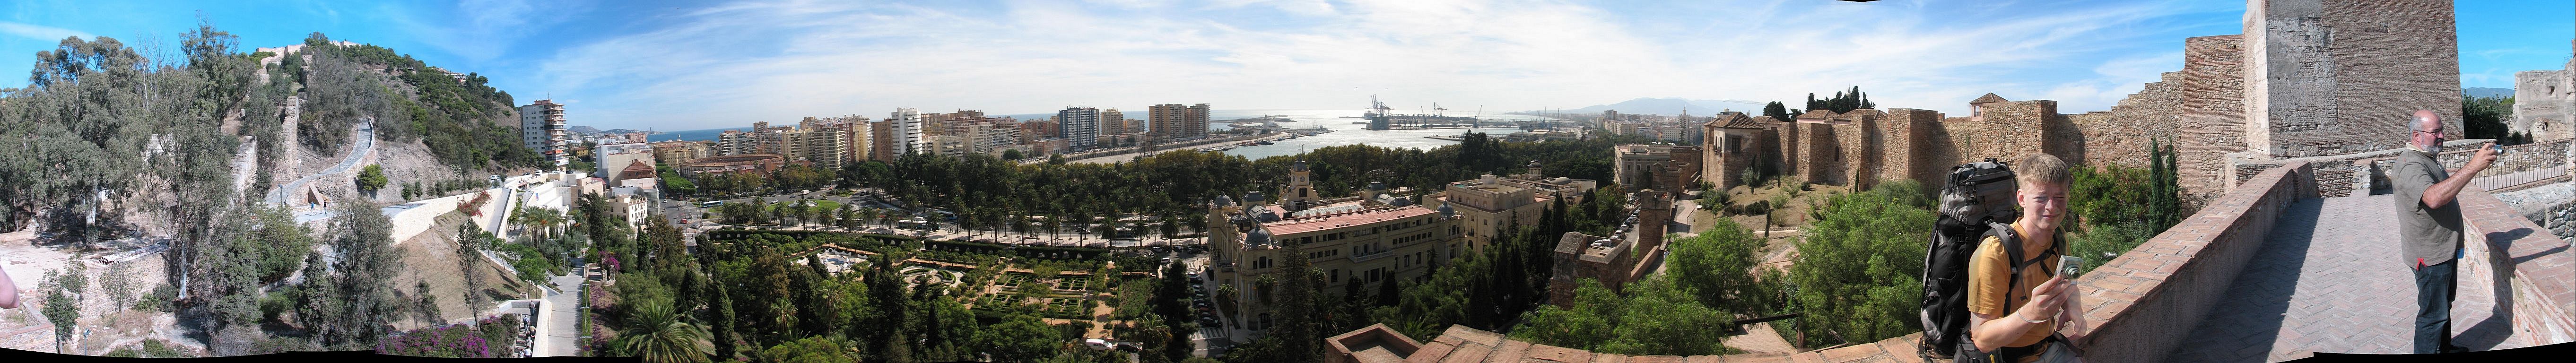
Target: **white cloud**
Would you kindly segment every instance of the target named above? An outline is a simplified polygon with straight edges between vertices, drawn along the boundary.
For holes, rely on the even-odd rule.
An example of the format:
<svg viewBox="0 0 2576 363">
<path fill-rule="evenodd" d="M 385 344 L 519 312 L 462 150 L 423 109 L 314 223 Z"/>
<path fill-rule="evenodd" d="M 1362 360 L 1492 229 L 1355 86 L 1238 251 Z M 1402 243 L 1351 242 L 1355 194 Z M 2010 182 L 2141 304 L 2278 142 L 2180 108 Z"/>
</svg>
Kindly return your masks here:
<svg viewBox="0 0 2576 363">
<path fill-rule="evenodd" d="M 64 38 L 76 36 L 84 38 L 96 38 L 94 34 L 80 31 L 62 28 L 14 22 L 0 21 L 0 34 L 34 39 L 49 42 L 58 41 Z"/>
<path fill-rule="evenodd" d="M 675 15 L 669 27 L 571 47 L 541 65 L 542 92 L 604 100 L 582 115 L 607 123 L 690 129 L 819 115 L 859 114 L 877 118 L 895 107 L 984 109 L 996 113 L 1038 113 L 1067 105 L 1132 108 L 1161 103 L 1211 103 L 1221 108 L 1354 108 L 1374 93 L 1400 107 L 1431 104 L 1502 111 L 1606 103 L 1645 95 L 1711 99 L 1790 100 L 1860 84 L 1881 107 L 1952 109 L 1987 91 L 2016 99 L 2055 98 L 2068 113 L 2102 109 L 2179 64 L 2180 37 L 2139 38 L 2141 23 L 2189 10 L 2163 4 L 2123 4 L 2036 16 L 2019 9 L 1935 11 L 1981 4 L 1847 4 L 1797 1 L 1722 5 L 1698 25 L 1643 24 L 1622 20 L 1639 16 L 1550 0 L 1399 0 L 1391 1 L 1228 1 L 1170 9 L 1155 1 L 1123 1 L 1108 7 L 1049 2 L 1005 2 L 995 14 L 894 4 L 872 5 L 806 2 L 740 2 Z M 2164 44 L 2145 57 L 2123 45 Z"/>
<path fill-rule="evenodd" d="M 407 29 L 405 33 L 418 37 L 422 42 L 439 50 L 473 61 L 481 61 L 501 57 L 511 45 L 532 35 L 544 25 L 562 21 L 568 17 L 548 15 L 576 12 L 582 4 L 572 2 L 550 3 L 542 7 L 525 0 L 461 0 L 444 9 L 410 9 L 400 5 L 388 3 L 379 5 L 379 13 L 389 14 L 392 21 Z M 402 15 L 418 14 L 430 17 L 425 19 Z"/>
</svg>

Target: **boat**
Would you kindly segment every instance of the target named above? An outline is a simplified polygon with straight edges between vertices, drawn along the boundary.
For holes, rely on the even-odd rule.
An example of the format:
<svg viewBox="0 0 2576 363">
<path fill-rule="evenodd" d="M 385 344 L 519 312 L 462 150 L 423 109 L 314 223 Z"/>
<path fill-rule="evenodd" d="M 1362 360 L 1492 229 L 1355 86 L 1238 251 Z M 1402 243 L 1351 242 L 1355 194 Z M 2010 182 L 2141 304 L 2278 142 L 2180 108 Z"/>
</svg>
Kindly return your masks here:
<svg viewBox="0 0 2576 363">
<path fill-rule="evenodd" d="M 1276 143 L 1273 141 L 1268 140 L 1264 140 L 1256 143 L 1256 144 L 1261 145 L 1273 145 Z"/>
</svg>

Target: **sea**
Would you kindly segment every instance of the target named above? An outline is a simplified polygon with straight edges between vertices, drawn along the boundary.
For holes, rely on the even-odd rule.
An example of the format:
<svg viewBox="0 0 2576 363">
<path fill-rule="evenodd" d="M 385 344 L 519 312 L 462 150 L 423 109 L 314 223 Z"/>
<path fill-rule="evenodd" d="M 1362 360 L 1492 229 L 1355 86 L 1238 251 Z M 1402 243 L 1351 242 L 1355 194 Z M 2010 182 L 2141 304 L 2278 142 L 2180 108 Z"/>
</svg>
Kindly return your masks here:
<svg viewBox="0 0 2576 363">
<path fill-rule="evenodd" d="M 1282 128 L 1299 129 L 1323 128 L 1334 131 L 1318 135 L 1278 141 L 1274 144 L 1232 148 L 1223 152 L 1252 159 L 1295 154 L 1324 146 L 1367 145 L 1395 148 L 1431 148 L 1459 143 L 1455 141 L 1428 138 L 1428 136 L 1458 136 L 1470 131 L 1501 135 L 1520 131 L 1515 127 L 1499 127 L 1467 129 L 1401 130 L 1374 131 L 1365 129 L 1361 116 L 1366 110 L 1323 110 L 1301 109 L 1247 110 L 1215 109 L 1210 111 L 1211 127 L 1219 131 L 1231 129 L 1231 125 L 1220 121 L 1268 116 L 1286 117 L 1286 122 L 1279 123 Z M 747 127 L 666 132 L 649 136 L 648 141 L 710 141 L 726 130 L 750 130 Z M 1489 113 L 1479 116 L 1485 120 L 1546 120 L 1537 116 Z M 1013 114 L 992 116 L 1025 119 L 1043 119 L 1054 115 L 1050 114 Z M 1142 118 L 1142 112 L 1133 112 L 1130 118 Z"/>
<path fill-rule="evenodd" d="M 667 132 L 647 136 L 647 141 L 652 142 L 675 141 L 715 141 L 722 132 L 734 130 L 750 132 L 751 127 L 740 127 L 738 128 L 726 128 Z"/>
</svg>

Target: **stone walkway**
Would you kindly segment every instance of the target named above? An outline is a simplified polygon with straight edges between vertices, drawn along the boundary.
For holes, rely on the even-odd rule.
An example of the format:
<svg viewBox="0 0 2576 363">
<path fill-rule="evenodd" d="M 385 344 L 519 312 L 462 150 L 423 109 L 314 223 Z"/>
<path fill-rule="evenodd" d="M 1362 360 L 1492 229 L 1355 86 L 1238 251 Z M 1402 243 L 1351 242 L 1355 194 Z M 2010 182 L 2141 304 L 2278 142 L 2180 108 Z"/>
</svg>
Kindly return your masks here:
<svg viewBox="0 0 2576 363">
<path fill-rule="evenodd" d="M 2265 243 L 2229 288 L 2230 300 L 2222 301 L 2192 331 L 2193 338 L 2178 345 L 2165 361 L 2186 362 L 2277 362 L 2309 357 L 2316 352 L 2377 354 L 2402 354 L 2412 351 L 2412 326 L 2415 308 L 2413 276 L 2400 259 L 2392 194 L 2301 200 L 2282 213 Z M 2454 332 L 2465 331 L 2488 320 L 2492 289 L 2465 283 L 2458 287 L 2454 312 Z M 2462 336 L 2455 342 L 2481 350 L 2506 348 L 2497 346 L 2500 337 L 2476 338 L 2489 343 L 2472 346 L 2472 337 Z M 2462 281 L 2476 281 L 2464 267 Z"/>
</svg>

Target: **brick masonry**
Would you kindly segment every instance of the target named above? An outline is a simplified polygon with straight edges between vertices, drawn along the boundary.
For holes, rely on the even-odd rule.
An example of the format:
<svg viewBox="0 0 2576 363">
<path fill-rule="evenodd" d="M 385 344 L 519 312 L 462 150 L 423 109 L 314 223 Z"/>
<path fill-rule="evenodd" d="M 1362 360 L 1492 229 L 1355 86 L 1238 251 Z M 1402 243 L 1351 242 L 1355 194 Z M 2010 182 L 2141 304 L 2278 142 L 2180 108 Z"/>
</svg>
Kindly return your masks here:
<svg viewBox="0 0 2576 363">
<path fill-rule="evenodd" d="M 2492 265 L 2483 267 L 2498 275 L 2510 271 L 2510 299 L 2498 299 L 2510 306 L 2499 310 L 2510 311 L 2514 334 L 2528 340 L 2523 343 L 2535 346 L 2576 340 L 2576 294 L 2576 254 L 2571 254 L 2570 240 L 2557 238 L 2533 223 L 2490 194 L 2478 191 L 2465 191 L 2458 197 L 2469 243 L 2480 244 L 2492 253 Z"/>
<path fill-rule="evenodd" d="M 2516 132 L 2528 132 L 2536 140 L 2555 140 L 2576 138 L 2576 58 L 2570 58 L 2564 69 L 2525 71 L 2516 73 L 2513 119 L 2509 124 L 2509 129 Z M 2571 49 L 2576 49 L 2576 41 L 2571 41 Z"/>
<path fill-rule="evenodd" d="M 2278 217 L 2297 200 L 2314 196 L 2303 164 L 2273 168 L 2251 179 L 2247 189 L 2213 200 L 2206 209 L 2078 279 L 2087 308 L 2084 316 L 2095 325 L 2081 329 L 2090 362 L 2158 361 L 2191 335 L 2192 329 L 2229 293 L 2228 288 L 2256 253 Z"/>
<path fill-rule="evenodd" d="M 2247 102 L 2252 121 L 2246 129 L 2249 148 L 2271 157 L 2304 157 L 2375 151 L 2402 147 L 2404 139 L 2379 136 L 2404 134 L 2409 113 L 2428 108 L 2443 117 L 2448 138 L 2460 139 L 2460 88 L 2452 0 L 2351 1 L 2347 0 L 2250 0 L 2244 22 L 2250 60 Z"/>
<path fill-rule="evenodd" d="M 2232 176 L 2226 174 L 2225 153 L 2246 150 L 2245 134 L 2246 112 L 2244 93 L 2245 50 L 2241 34 L 2189 38 L 2184 41 L 2185 57 L 2181 117 L 2177 120 L 2180 139 L 2177 147 L 2176 165 L 2181 173 L 2179 183 L 2186 191 L 2202 198 L 2210 198 L 2224 192 L 2232 182 Z"/>
<path fill-rule="evenodd" d="M 2196 215 L 2078 279 L 2087 325 L 2064 332 L 2082 336 L 2087 361 L 2244 360 L 2278 361 L 2317 352 L 2392 353 L 2407 348 L 2400 333 L 2412 297 L 2388 293 L 2406 289 L 2402 267 L 2388 255 L 2388 224 L 2367 221 L 2388 218 L 2388 195 L 2317 199 L 2309 164 L 2294 162 L 2267 168 Z M 2471 265 L 2463 265 L 2462 297 L 2455 307 L 2455 330 L 2462 342 L 2490 349 L 2545 345 L 2576 340 L 2576 321 L 2567 313 L 2576 307 L 2576 258 L 2566 241 L 2549 237 L 2502 202 L 2483 192 L 2472 191 L 2461 194 L 2464 216 L 2469 222 Z M 1917 334 L 1794 354 L 1762 353 L 1687 357 L 1604 354 L 1510 340 L 1500 334 L 1454 325 L 1441 336 L 1419 347 L 1404 362 L 1920 362 Z M 2508 281 L 2498 289 L 2477 282 Z"/>
<path fill-rule="evenodd" d="M 1768 136 L 1791 175 L 1824 184 L 1845 185 L 1869 178 L 1912 178 L 1932 183 L 1943 168 L 1990 157 L 2008 160 L 2031 153 L 2046 153 L 2088 165 L 2147 166 L 2148 146 L 2162 139 L 2176 141 L 2186 201 L 2204 201 L 2226 193 L 2229 187 L 2288 159 L 2367 153 L 2403 148 L 2410 112 L 2429 108 L 2444 118 L 2450 139 L 2460 139 L 2460 101 L 2454 20 L 2448 0 L 2353 1 L 2339 0 L 2249 0 L 2244 34 L 2196 37 L 2183 40 L 2185 65 L 2106 110 L 2074 115 L 2058 114 L 2053 100 L 1999 101 L 2000 97 L 1980 98 L 1969 117 L 1948 117 L 1920 110 L 1803 115 L 1798 118 L 1843 121 L 1827 123 L 1784 123 Z M 2317 164 L 2320 181 L 2347 182 L 2372 172 L 2363 162 L 2340 166 Z M 2569 71 L 2534 71 L 2524 84 L 2565 83 L 2567 89 L 2553 91 L 2576 101 L 2576 85 L 2560 74 L 2576 71 L 2576 60 Z M 1858 146 L 1867 157 L 1830 161 L 1817 151 L 1848 151 Z M 2553 109 L 2543 102 L 2524 106 L 2539 114 L 2576 109 L 2576 103 Z M 2554 92 L 2547 87 L 2522 87 L 2542 93 Z M 2231 167 L 2238 162 L 2261 165 Z"/>
</svg>

